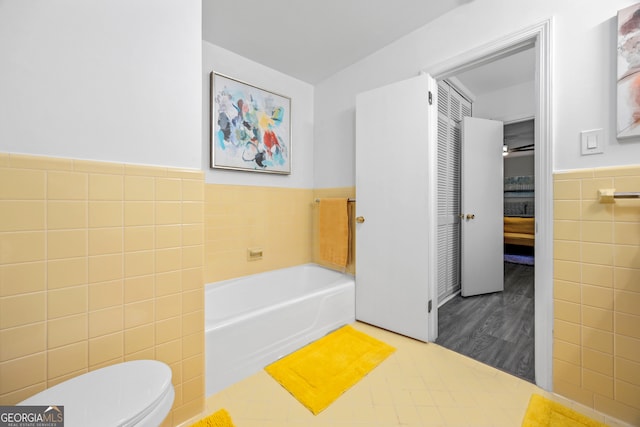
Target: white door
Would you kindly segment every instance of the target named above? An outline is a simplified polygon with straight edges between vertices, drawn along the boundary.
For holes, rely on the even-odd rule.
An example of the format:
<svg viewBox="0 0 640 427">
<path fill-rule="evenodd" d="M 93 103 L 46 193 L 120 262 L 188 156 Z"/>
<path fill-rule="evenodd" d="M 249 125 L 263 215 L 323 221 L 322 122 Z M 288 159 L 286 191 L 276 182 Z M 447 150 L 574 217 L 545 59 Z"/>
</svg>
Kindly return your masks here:
<svg viewBox="0 0 640 427">
<path fill-rule="evenodd" d="M 357 215 L 363 222 L 356 223 L 356 319 L 426 342 L 429 336 L 429 296 L 430 230 L 435 227 L 428 189 L 435 186 L 429 180 L 429 159 L 435 157 L 436 83 L 429 75 L 423 75 L 357 95 L 356 103 L 356 181 Z"/>
<path fill-rule="evenodd" d="M 504 290 L 503 231 L 503 163 L 502 149 L 503 143 L 503 122 L 469 117 L 464 117 L 462 127 L 462 187 L 461 192 L 462 224 L 461 291 L 462 296 L 469 296 L 500 291 Z"/>
</svg>

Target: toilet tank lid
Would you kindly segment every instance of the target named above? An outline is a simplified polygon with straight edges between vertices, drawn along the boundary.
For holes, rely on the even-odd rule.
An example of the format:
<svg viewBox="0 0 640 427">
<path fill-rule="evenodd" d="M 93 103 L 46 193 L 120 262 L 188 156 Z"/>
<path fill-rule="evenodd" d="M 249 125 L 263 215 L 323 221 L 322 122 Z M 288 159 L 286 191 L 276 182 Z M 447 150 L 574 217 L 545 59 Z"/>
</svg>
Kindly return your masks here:
<svg viewBox="0 0 640 427">
<path fill-rule="evenodd" d="M 33 405 L 64 406 L 65 426 L 127 426 L 151 412 L 162 400 L 172 387 L 171 380 L 172 375 L 171 370 L 165 363 L 153 360 L 136 360 L 113 365 L 80 375 L 43 391 L 19 403 L 18 405 Z"/>
</svg>

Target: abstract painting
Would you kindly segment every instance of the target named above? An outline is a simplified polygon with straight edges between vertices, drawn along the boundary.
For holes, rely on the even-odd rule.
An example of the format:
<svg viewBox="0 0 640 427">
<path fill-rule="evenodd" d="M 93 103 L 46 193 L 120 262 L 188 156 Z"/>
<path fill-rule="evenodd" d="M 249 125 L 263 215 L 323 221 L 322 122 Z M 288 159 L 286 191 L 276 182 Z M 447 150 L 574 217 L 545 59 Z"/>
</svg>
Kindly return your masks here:
<svg viewBox="0 0 640 427">
<path fill-rule="evenodd" d="M 617 138 L 640 136 L 640 3 L 634 5 L 618 11 L 617 67 Z"/>
<path fill-rule="evenodd" d="M 216 168 L 284 174 L 291 174 L 291 98 L 274 93 L 220 74 L 211 72 L 211 167 Z"/>
</svg>

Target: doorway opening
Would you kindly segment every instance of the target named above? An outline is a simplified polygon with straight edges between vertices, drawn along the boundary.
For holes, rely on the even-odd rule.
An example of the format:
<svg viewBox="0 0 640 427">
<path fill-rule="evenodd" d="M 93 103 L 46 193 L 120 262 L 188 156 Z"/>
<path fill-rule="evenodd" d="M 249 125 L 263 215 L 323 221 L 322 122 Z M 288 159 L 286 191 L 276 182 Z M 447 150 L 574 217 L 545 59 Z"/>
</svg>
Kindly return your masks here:
<svg viewBox="0 0 640 427">
<path fill-rule="evenodd" d="M 474 203 L 496 203 L 496 207 L 470 208 L 475 212 L 494 216 L 498 227 L 490 228 L 485 220 L 481 226 L 490 233 L 489 238 L 483 238 L 468 227 L 479 226 L 462 214 L 439 217 L 438 236 L 439 334 L 435 343 L 531 382 L 535 382 L 534 295 L 535 194 L 534 141 L 533 119 L 507 123 L 483 120 L 490 125 L 503 126 L 503 137 L 498 140 L 498 148 L 494 141 L 481 135 L 463 136 L 464 143 L 448 140 L 446 131 L 439 132 L 439 157 L 438 179 L 445 183 L 461 181 L 459 177 L 451 177 L 454 171 L 468 174 L 470 167 L 463 162 L 453 161 L 449 164 L 463 163 L 462 167 L 448 167 L 445 161 L 452 153 L 462 157 L 463 151 L 480 142 L 490 143 L 485 149 L 492 151 L 492 163 L 484 163 L 476 153 L 473 157 L 479 164 L 474 166 L 475 175 L 482 175 L 485 168 L 492 167 L 499 170 L 497 189 L 490 189 L 488 185 L 481 184 L 482 197 L 461 197 L 460 192 L 471 191 L 465 179 L 462 185 L 438 185 L 438 213 L 450 211 L 447 201 L 464 198 L 467 209 Z M 495 251 L 488 260 L 482 259 L 478 264 L 478 247 L 482 252 Z M 439 125 L 459 126 L 452 119 L 439 120 Z M 459 122 L 465 122 L 464 129 L 479 129 L 468 126 L 471 118 L 461 118 Z M 461 240 L 463 245 L 471 243 L 475 250 L 459 246 Z M 464 274 L 458 273 L 465 259 Z M 441 194 L 450 191 L 454 196 L 445 197 Z M 519 85 L 532 86 L 532 82 L 526 81 Z M 486 243 L 490 240 L 498 244 L 491 246 Z M 460 218 L 451 224 L 450 218 Z M 465 239 L 458 238 L 467 231 Z M 469 239 L 482 239 L 473 243 Z M 452 203 L 459 209 L 460 203 Z M 533 89 L 529 97 L 533 100 Z"/>
<path fill-rule="evenodd" d="M 533 98 L 534 105 L 535 153 L 534 159 L 535 181 L 535 220 L 534 224 L 535 242 L 534 253 L 535 257 L 534 276 L 534 332 L 535 354 L 533 363 L 535 367 L 535 383 L 548 390 L 552 390 L 552 329 L 553 325 L 552 272 L 552 242 L 553 228 L 552 201 L 549 196 L 552 188 L 551 115 L 551 21 L 548 20 L 489 44 L 464 53 L 428 70 L 430 74 L 438 80 L 449 79 L 479 67 L 532 48 L 535 56 L 535 64 L 532 68 L 535 75 Z M 432 265 L 438 265 L 435 258 L 438 251 L 435 236 L 436 231 L 433 227 Z M 432 277 L 433 283 L 431 288 L 436 301 L 440 301 L 436 293 L 437 277 Z M 430 331 L 434 338 L 438 336 L 438 329 Z M 527 117 L 511 117 L 512 121 L 522 120 Z M 432 168 L 436 170 L 436 165 L 432 163 Z M 473 116 L 478 116 L 477 109 Z M 437 325 L 437 317 L 433 323 Z"/>
<path fill-rule="evenodd" d="M 535 55 L 532 48 L 479 67 L 438 83 L 438 241 L 439 333 L 436 342 L 445 347 L 530 381 L 534 383 L 534 215 L 535 209 L 534 124 L 535 106 L 534 78 Z M 473 166 L 474 180 L 490 172 L 485 168 L 492 167 L 501 169 L 497 188 L 485 188 L 481 198 L 462 197 L 462 192 L 469 191 L 460 175 L 472 173 L 462 160 L 467 143 L 463 144 L 463 122 L 469 121 L 468 117 L 491 119 L 502 128 L 502 140 L 492 141 L 473 135 L 473 143 L 485 142 L 493 157 L 492 162 Z M 496 203 L 500 206 L 482 213 L 494 215 L 497 227 L 489 232 L 499 246 L 490 248 L 485 242 L 470 242 L 484 251 L 495 250 L 496 265 L 491 265 L 483 260 L 478 264 L 467 258 L 464 274 L 459 273 L 466 257 L 478 258 L 476 251 L 460 247 L 470 239 L 482 237 L 472 235 L 469 227 L 474 225 L 466 218 L 462 209 L 478 212 L 478 207 L 470 204 Z M 520 116 L 530 116 L 527 120 L 513 119 L 514 111 Z M 483 271 L 489 264 L 495 275 Z M 461 198 L 467 202 L 466 208 L 462 208 Z M 468 231 L 467 239 L 459 238 Z"/>
</svg>

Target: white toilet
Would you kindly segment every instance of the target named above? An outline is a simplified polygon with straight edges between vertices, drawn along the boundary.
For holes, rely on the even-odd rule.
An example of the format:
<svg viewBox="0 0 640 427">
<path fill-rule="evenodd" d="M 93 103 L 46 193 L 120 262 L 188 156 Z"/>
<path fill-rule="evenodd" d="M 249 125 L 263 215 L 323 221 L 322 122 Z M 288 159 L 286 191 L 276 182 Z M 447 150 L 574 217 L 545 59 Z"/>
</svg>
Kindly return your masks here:
<svg viewBox="0 0 640 427">
<path fill-rule="evenodd" d="M 19 405 L 51 405 L 64 406 L 65 427 L 113 427 L 117 426 L 156 427 L 163 421 L 171 409 L 175 395 L 171 380 L 172 376 L 171 369 L 164 363 L 153 360 L 138 360 L 113 365 L 78 376 L 43 391 L 19 403 Z"/>
</svg>

